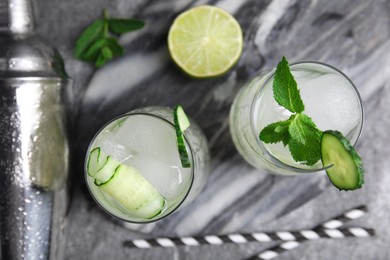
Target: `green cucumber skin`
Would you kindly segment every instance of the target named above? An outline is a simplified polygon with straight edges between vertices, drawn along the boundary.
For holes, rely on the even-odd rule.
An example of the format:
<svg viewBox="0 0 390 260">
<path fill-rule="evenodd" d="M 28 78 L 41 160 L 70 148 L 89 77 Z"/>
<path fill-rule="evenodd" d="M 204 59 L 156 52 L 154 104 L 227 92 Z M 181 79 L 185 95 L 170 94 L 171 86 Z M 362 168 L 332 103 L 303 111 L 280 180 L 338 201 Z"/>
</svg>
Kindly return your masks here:
<svg viewBox="0 0 390 260">
<path fill-rule="evenodd" d="M 95 182 L 94 180 L 95 185 L 99 186 L 103 184 L 108 182 L 113 176 L 116 170 L 121 164 L 112 158 L 112 156 L 106 156 L 106 161 L 104 164 L 94 176 Z M 108 179 L 104 178 L 108 173 L 109 175 Z M 103 176 L 103 181 L 102 179 Z"/>
<path fill-rule="evenodd" d="M 179 104 L 175 109 L 175 114 L 177 115 L 178 123 L 179 126 L 181 131 L 183 132 L 188 129 L 189 125 L 190 127 L 190 122 L 182 107 Z"/>
<path fill-rule="evenodd" d="M 118 169 L 121 165 L 119 164 L 115 169 L 113 174 L 107 181 L 103 182 L 101 182 L 96 179 L 95 179 L 94 183 L 96 186 L 100 186 L 105 184 L 109 182 L 115 175 L 115 174 L 118 170 Z M 108 158 L 107 161 L 108 163 Z"/>
<path fill-rule="evenodd" d="M 91 158 L 94 154 L 95 153 L 97 152 L 97 161 L 99 161 L 100 155 L 100 149 L 101 148 L 97 147 L 95 148 L 89 153 L 87 165 L 87 174 L 92 177 L 94 177 L 94 175 L 92 175 L 90 170 L 91 168 L 90 166 L 91 162 Z"/>
<path fill-rule="evenodd" d="M 139 216 L 147 219 L 151 219 L 159 215 L 163 210 L 166 202 L 162 195 L 149 183 L 143 178 L 141 174 L 137 173 L 133 178 L 138 175 L 141 176 L 142 180 L 141 182 L 146 182 L 151 187 L 154 194 L 153 196 L 148 198 L 146 201 L 138 200 L 134 200 L 129 204 L 122 204 L 126 209 L 131 211 L 134 214 L 139 214 L 142 209 L 154 202 L 149 199 L 156 197 L 159 199 L 160 205 L 156 206 L 157 211 L 153 212 L 152 214 L 147 216 L 141 215 Z M 131 173 L 128 172 L 130 166 L 125 165 L 121 164 L 115 169 L 114 173 L 109 180 L 99 185 L 99 188 L 103 190 L 112 196 L 115 196 L 112 190 L 113 186 L 109 188 L 109 184 L 110 185 L 114 185 L 113 181 L 118 181 L 117 178 L 121 178 L 123 184 L 123 174 L 121 177 L 120 175 L 127 171 L 126 175 Z M 133 183 L 139 181 L 141 179 L 133 179 Z M 140 195 L 135 194 L 134 193 L 133 198 Z M 115 195 L 117 191 L 115 188 Z M 118 198 L 115 199 L 118 201 Z"/>
<path fill-rule="evenodd" d="M 114 198 L 114 200 L 122 206 L 128 211 L 137 216 L 142 218 L 151 219 L 159 215 L 163 212 L 166 202 L 164 198 L 154 186 L 146 180 L 138 170 L 131 166 L 122 164 L 110 156 L 107 155 L 97 147 L 91 151 L 87 165 L 90 175 L 94 180 L 94 184 Z M 104 165 L 99 165 L 99 160 L 105 159 Z"/>
<path fill-rule="evenodd" d="M 191 167 L 191 163 L 188 155 L 184 139 L 184 136 L 179 124 L 179 120 L 177 114 L 178 109 L 182 107 L 179 105 L 177 105 L 174 110 L 174 125 L 176 132 L 177 139 L 178 149 L 179 154 L 183 169 L 184 168 L 189 168 Z"/>
<path fill-rule="evenodd" d="M 345 189 L 334 186 L 337 188 L 341 191 L 342 190 L 353 190 L 361 188 L 364 183 L 364 172 L 362 160 L 361 158 L 353 147 L 350 143 L 339 131 L 332 130 L 328 130 L 323 132 L 322 138 L 327 134 L 329 134 L 335 136 L 341 142 L 343 146 L 350 154 L 356 166 L 356 168 L 358 175 L 358 182 L 355 188 L 351 189 Z M 328 177 L 330 178 L 329 175 L 328 173 Z"/>
<path fill-rule="evenodd" d="M 97 147 L 93 149 L 89 154 L 87 165 L 87 174 L 92 177 L 96 177 L 95 176 L 99 171 L 100 170 L 106 165 L 108 161 L 108 157 L 106 157 L 106 160 L 103 165 L 102 164 L 100 168 L 94 169 L 96 170 L 94 175 L 91 174 L 90 168 L 91 158 L 93 154 L 97 152 L 98 153 L 96 158 L 97 162 L 97 165 L 100 160 L 101 155 L 101 151 L 100 147 Z"/>
</svg>

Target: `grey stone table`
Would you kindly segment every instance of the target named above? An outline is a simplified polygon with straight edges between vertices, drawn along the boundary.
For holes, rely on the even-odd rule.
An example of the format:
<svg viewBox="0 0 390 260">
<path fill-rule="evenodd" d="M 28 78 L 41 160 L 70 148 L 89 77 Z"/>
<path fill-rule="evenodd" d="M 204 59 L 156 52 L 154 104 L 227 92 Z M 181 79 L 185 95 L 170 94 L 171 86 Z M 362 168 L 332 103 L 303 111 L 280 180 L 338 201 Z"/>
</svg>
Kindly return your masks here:
<svg viewBox="0 0 390 260">
<path fill-rule="evenodd" d="M 41 0 L 35 2 L 39 34 L 63 53 L 67 72 L 75 80 L 73 105 L 76 121 L 73 138 L 72 202 L 69 214 L 66 259 L 242 259 L 272 245 L 253 243 L 237 245 L 210 246 L 144 250 L 124 248 L 121 242 L 134 238 L 149 238 L 159 235 L 223 234 L 231 232 L 309 228 L 352 207 L 366 203 L 371 211 L 368 215 L 350 224 L 376 228 L 377 237 L 368 239 L 321 240 L 308 243 L 282 255 L 278 259 L 390 259 L 390 202 L 390 148 L 388 144 L 390 124 L 390 3 L 383 0 L 271 0 L 193 0 L 171 1 L 132 0 L 100 0 L 78 1 Z M 329 63 L 345 72 L 356 84 L 362 96 L 365 109 L 365 126 L 357 148 L 364 159 L 366 174 L 366 185 L 356 192 L 340 192 L 330 186 L 324 174 L 299 177 L 277 177 L 252 168 L 238 156 L 229 134 L 228 112 L 233 98 L 242 85 L 259 69 L 273 67 L 283 54 L 291 61 L 314 60 Z M 192 204 L 155 225 L 139 227 L 136 233 L 102 212 L 92 200 L 86 189 L 83 176 L 83 161 L 86 148 L 96 130 L 112 117 L 138 107 L 153 105 L 172 106 L 180 102 L 204 130 L 211 146 L 212 168 L 206 189 Z M 210 4 L 224 8 L 235 16 L 242 27 L 245 38 L 245 47 L 239 63 L 226 75 L 215 79 L 194 80 L 181 73 L 169 58 L 166 42 L 168 28 L 177 14 L 195 5 Z M 120 41 L 126 48 L 126 54 L 96 71 L 90 65 L 74 59 L 72 53 L 74 42 L 85 26 L 100 16 L 104 7 L 114 16 L 139 18 L 147 22 L 144 30 L 121 36 Z"/>
</svg>

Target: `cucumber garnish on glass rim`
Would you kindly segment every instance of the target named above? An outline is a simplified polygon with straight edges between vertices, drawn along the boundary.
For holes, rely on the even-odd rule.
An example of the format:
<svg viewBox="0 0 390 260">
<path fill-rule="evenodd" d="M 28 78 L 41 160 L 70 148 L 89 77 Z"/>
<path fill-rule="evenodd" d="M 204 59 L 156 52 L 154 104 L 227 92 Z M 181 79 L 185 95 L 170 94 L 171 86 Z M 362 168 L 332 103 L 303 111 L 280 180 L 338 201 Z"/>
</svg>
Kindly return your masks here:
<svg viewBox="0 0 390 260">
<path fill-rule="evenodd" d="M 183 132 L 187 130 L 190 125 L 190 122 L 182 107 L 178 104 L 174 109 L 173 113 L 174 123 L 176 133 L 178 150 L 180 158 L 182 165 L 183 168 L 187 168 L 191 167 L 191 163 L 188 154 L 184 138 Z"/>
<path fill-rule="evenodd" d="M 341 190 L 352 190 L 360 188 L 364 182 L 364 171 L 362 165 L 362 160 L 350 143 L 340 132 L 328 130 L 323 133 L 321 141 L 321 159 L 324 166 L 334 165 L 331 167 L 325 170 L 330 180 L 334 186 Z"/>
</svg>

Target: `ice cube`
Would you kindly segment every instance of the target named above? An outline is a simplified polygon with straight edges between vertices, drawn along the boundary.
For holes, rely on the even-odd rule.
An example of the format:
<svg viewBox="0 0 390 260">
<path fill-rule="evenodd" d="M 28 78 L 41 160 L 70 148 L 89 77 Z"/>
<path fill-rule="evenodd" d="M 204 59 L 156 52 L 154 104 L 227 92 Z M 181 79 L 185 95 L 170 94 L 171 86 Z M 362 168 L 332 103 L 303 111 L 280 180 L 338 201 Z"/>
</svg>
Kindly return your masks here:
<svg viewBox="0 0 390 260">
<path fill-rule="evenodd" d="M 97 143 L 96 141 L 96 146 L 99 146 L 105 154 L 111 156 L 115 159 L 120 162 L 122 162 L 126 160 L 133 155 L 126 148 L 126 147 L 119 143 L 113 138 L 112 134 L 110 134 L 105 137 L 107 138 L 101 138 Z"/>
<path fill-rule="evenodd" d="M 147 156 L 158 159 L 172 165 L 177 165 L 179 156 L 177 151 L 176 136 L 174 127 L 161 119 L 151 116 L 139 115 L 135 115 L 129 117 L 120 127 L 115 134 L 115 141 L 121 144 L 129 150 L 133 154 L 137 153 L 143 156 Z"/>
<path fill-rule="evenodd" d="M 360 106 L 358 98 L 354 89 L 349 81 L 342 76 L 337 74 L 326 74 L 307 80 L 301 80 L 297 78 L 298 85 L 301 90 L 301 96 L 305 105 L 305 113 L 311 117 L 319 129 L 324 130 L 337 130 L 346 135 L 352 131 L 360 122 Z"/>
<path fill-rule="evenodd" d="M 190 169 L 184 169 L 180 167 L 167 164 L 159 160 L 154 159 L 149 157 L 141 156 L 137 156 L 129 159 L 129 160 L 125 162 L 130 164 L 139 170 L 144 177 L 158 190 L 165 199 L 169 199 L 176 198 L 182 192 L 185 187 L 181 184 L 186 184 L 186 185 L 190 183 L 191 173 Z"/>
</svg>

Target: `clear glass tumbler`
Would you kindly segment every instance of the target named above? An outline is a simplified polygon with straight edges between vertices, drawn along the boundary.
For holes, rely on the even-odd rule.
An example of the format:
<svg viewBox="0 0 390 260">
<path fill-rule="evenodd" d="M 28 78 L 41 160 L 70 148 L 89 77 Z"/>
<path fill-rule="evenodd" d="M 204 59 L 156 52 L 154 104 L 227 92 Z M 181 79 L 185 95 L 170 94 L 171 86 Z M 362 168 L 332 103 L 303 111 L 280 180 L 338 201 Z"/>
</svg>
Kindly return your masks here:
<svg viewBox="0 0 390 260">
<path fill-rule="evenodd" d="M 289 150 L 280 143 L 274 144 L 266 144 L 259 139 L 259 133 L 268 124 L 287 119 L 291 116 L 291 112 L 276 103 L 273 96 L 273 80 L 275 73 L 275 69 L 259 73 L 240 90 L 233 103 L 230 113 L 230 130 L 236 148 L 246 161 L 255 167 L 265 169 L 274 174 L 288 175 L 309 173 L 324 170 L 320 160 L 314 166 L 307 166 L 293 160 Z M 316 62 L 300 62 L 291 65 L 290 69 L 297 83 L 305 108 L 304 113 L 311 117 L 320 130 L 339 130 L 354 146 L 358 140 L 363 126 L 363 108 L 360 96 L 352 81 L 342 72 L 327 64 Z"/>
<path fill-rule="evenodd" d="M 88 188 L 92 196 L 100 207 L 109 214 L 124 221 L 134 223 L 147 223 L 162 219 L 176 210 L 192 201 L 204 186 L 208 175 L 209 155 L 208 145 L 205 137 L 200 128 L 192 121 L 190 126 L 184 133 L 185 142 L 191 164 L 191 168 L 182 168 L 177 146 L 175 127 L 173 123 L 173 110 L 165 107 L 147 107 L 137 109 L 113 119 L 100 129 L 93 139 L 88 149 L 85 164 L 85 177 Z M 88 174 L 89 160 L 91 152 L 98 147 L 101 153 L 112 158 L 117 165 L 124 165 L 135 168 L 143 177 L 128 179 L 130 182 L 141 183 L 141 187 L 134 184 L 126 187 L 127 192 L 122 192 L 121 186 L 127 179 L 117 181 L 113 191 L 96 184 L 95 179 Z M 129 198 L 133 199 L 130 205 L 135 205 L 134 200 L 139 200 L 137 208 L 130 209 L 125 206 Z M 159 202 L 146 202 L 152 192 Z M 141 191 L 146 179 L 148 189 Z"/>
</svg>

